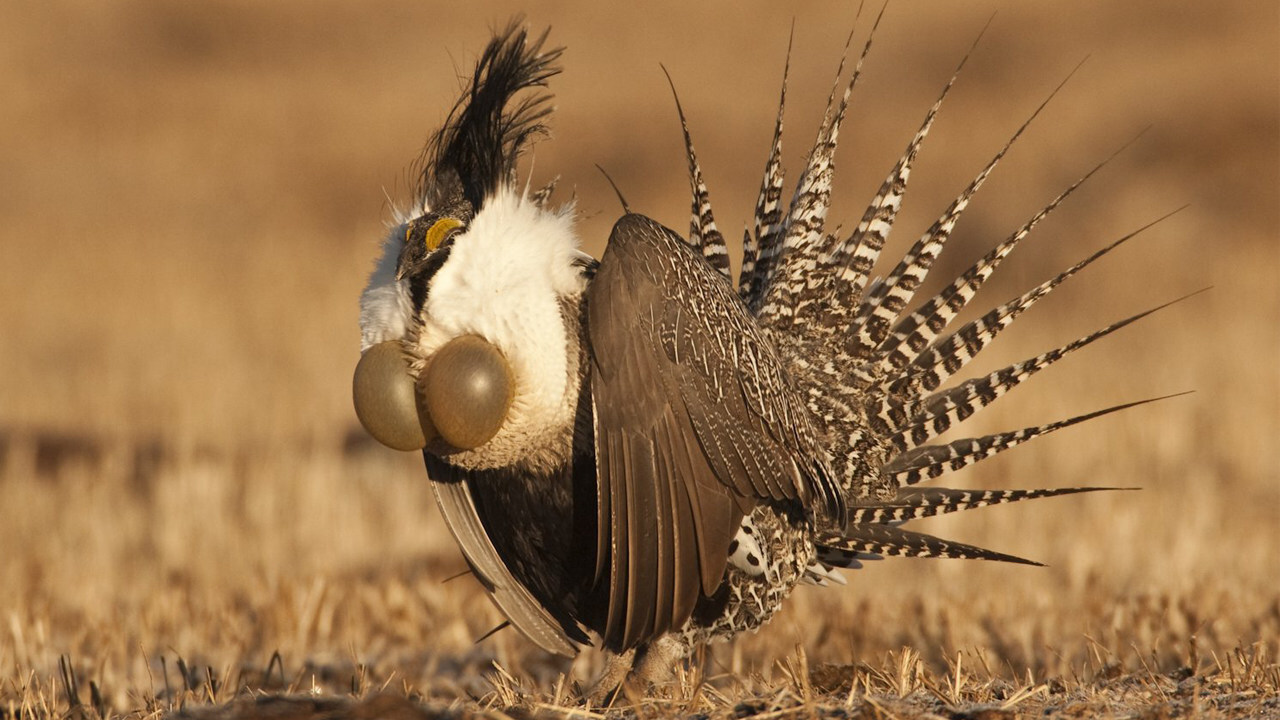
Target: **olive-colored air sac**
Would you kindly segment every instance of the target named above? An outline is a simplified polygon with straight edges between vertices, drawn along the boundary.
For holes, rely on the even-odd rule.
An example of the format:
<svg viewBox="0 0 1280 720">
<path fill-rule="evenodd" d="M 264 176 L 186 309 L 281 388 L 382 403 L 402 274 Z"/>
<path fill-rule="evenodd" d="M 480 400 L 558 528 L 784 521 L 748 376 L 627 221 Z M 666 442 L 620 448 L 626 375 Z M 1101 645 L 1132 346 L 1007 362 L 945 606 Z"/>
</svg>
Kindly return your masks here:
<svg viewBox="0 0 1280 720">
<path fill-rule="evenodd" d="M 398 341 L 387 341 L 372 346 L 364 353 L 356 367 L 353 378 L 353 401 L 358 419 L 371 436 L 386 446 L 402 451 L 421 450 L 435 435 L 429 420 L 420 417 L 414 379 L 410 371 L 406 354 Z"/>
<path fill-rule="evenodd" d="M 488 441 L 499 431 L 506 419 L 514 394 L 514 381 L 507 359 L 497 347 L 477 335 L 465 335 L 448 342 L 431 356 L 419 380 L 420 397 L 426 411 L 442 439 L 452 447 L 464 450 L 474 449 Z"/>
</svg>

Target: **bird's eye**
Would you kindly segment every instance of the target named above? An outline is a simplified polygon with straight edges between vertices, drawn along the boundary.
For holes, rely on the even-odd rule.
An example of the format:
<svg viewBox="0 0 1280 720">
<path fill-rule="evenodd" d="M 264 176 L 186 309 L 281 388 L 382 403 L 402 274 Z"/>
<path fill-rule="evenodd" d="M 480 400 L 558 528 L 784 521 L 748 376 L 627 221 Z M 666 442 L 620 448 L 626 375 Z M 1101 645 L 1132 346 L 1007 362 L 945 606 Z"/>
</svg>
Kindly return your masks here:
<svg viewBox="0 0 1280 720">
<path fill-rule="evenodd" d="M 433 252 L 438 249 L 451 232 L 462 226 L 462 222 L 454 218 L 449 217 L 445 217 L 436 221 L 428 230 L 425 236 L 425 247 L 428 252 Z"/>
</svg>

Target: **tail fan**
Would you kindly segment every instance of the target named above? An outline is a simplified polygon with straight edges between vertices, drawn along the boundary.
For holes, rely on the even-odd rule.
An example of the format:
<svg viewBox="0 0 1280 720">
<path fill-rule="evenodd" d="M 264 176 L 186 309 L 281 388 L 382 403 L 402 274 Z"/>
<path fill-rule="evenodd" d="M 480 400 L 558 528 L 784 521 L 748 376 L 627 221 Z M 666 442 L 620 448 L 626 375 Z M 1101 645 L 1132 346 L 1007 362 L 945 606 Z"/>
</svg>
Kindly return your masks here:
<svg viewBox="0 0 1280 720">
<path fill-rule="evenodd" d="M 853 37 L 849 35 L 816 137 L 789 202 L 783 203 L 782 136 L 792 45 L 789 41 L 772 141 L 751 225 L 744 230 L 742 266 L 737 291 L 750 313 L 777 338 L 795 341 L 788 359 L 797 377 L 814 384 L 805 399 L 810 410 L 824 421 L 830 442 L 827 459 L 848 511 L 844 524 L 819 529 L 814 540 L 818 555 L 802 580 L 816 585 L 841 581 L 834 568 L 857 568 L 862 562 L 887 556 L 974 558 L 1037 565 L 1033 561 L 904 529 L 905 522 L 979 507 L 1119 488 L 1085 486 L 1054 489 L 980 490 L 917 487 L 917 483 L 969 466 L 1030 440 L 1088 420 L 1166 398 L 1142 399 L 1023 429 L 939 443 L 929 443 L 1039 372 L 1072 353 L 1186 297 L 1134 314 L 1058 347 L 984 375 L 940 389 L 1019 316 L 1075 274 L 1178 210 L 1128 233 L 1028 291 L 955 328 L 950 327 L 1000 265 L 1044 219 L 1143 133 L 1134 137 L 1074 181 L 1015 231 L 933 296 L 908 310 L 962 215 L 995 168 L 1083 65 L 1083 60 L 1062 79 L 883 278 L 870 279 L 902 207 L 913 166 L 943 104 L 983 35 L 979 33 L 849 235 L 827 227 L 837 138 L 885 9 L 881 9 L 847 80 L 844 73 Z M 727 278 L 728 264 L 678 97 L 693 196 L 690 241 Z"/>
</svg>

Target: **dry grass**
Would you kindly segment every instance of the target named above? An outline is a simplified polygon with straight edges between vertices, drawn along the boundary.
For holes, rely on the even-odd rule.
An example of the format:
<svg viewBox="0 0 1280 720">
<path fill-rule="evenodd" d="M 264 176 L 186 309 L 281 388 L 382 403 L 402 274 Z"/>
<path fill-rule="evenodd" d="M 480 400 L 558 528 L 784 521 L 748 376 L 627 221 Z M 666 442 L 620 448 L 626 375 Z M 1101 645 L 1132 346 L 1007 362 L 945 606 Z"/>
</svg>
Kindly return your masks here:
<svg viewBox="0 0 1280 720">
<path fill-rule="evenodd" d="M 465 567 L 427 499 L 420 462 L 360 443 L 348 403 L 349 373 L 356 359 L 355 302 L 387 214 L 384 196 L 406 197 L 405 166 L 457 93 L 452 66 L 467 67 L 492 26 L 521 8 L 506 3 L 468 10 L 403 1 L 378 8 L 327 2 L 178 4 L 138 1 L 0 5 L 0 158 L 0 717 L 185 714 L 596 716 L 574 692 L 600 665 L 592 654 L 571 665 L 538 653 L 510 630 L 473 642 L 500 620 L 471 579 L 444 580 Z M 1043 560 L 1048 569 L 892 560 L 849 575 L 850 588 L 802 591 L 767 629 L 715 651 L 651 700 L 623 699 L 637 716 L 1075 717 L 1280 716 L 1280 451 L 1280 329 L 1280 256 L 1280 11 L 1263 3 L 950 3 L 934 0 L 891 5 L 845 132 L 835 214 L 851 223 L 992 8 L 1002 9 L 948 103 L 915 171 L 897 242 L 921 229 L 1059 79 L 1087 53 L 1093 56 L 974 202 L 941 273 L 959 268 L 1147 123 L 1155 126 L 1049 221 L 985 294 L 996 302 L 1145 221 L 1190 201 L 1192 206 L 1046 301 L 992 349 L 982 368 L 1037 352 L 1113 319 L 1209 284 L 1215 288 L 1075 357 L 968 424 L 979 433 L 1188 388 L 1198 393 L 1048 437 L 954 479 L 965 485 L 1143 485 L 1144 490 L 984 511 L 924 528 Z M 679 228 L 687 210 L 679 137 L 659 60 L 679 84 L 723 225 L 748 215 L 767 143 L 792 9 L 668 2 L 624 7 L 571 3 L 525 10 L 570 49 L 558 93 L 557 140 L 538 147 L 534 173 L 576 192 L 585 246 L 597 253 L 618 208 L 592 163 L 605 165 L 635 207 Z M 797 9 L 787 156 L 794 169 L 816 123 L 853 10 L 843 4 Z"/>
</svg>

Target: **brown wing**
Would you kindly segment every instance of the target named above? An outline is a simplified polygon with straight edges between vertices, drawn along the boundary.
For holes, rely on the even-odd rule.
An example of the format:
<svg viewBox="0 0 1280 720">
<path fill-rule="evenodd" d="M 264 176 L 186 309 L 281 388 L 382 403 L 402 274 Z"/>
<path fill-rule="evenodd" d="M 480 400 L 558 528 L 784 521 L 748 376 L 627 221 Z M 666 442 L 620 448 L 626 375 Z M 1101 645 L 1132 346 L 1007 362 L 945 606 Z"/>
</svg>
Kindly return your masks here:
<svg viewBox="0 0 1280 720">
<path fill-rule="evenodd" d="M 494 546 L 479 516 L 470 488 L 461 475 L 444 477 L 440 469 L 448 467 L 439 463 L 430 485 L 442 515 L 474 574 L 486 589 L 500 609 L 517 629 L 543 649 L 556 654 L 572 656 L 579 651 L 574 641 L 581 642 L 586 638 L 571 638 L 563 625 L 532 594 L 526 586 L 514 577 Z"/>
<path fill-rule="evenodd" d="M 700 594 L 712 594 L 723 576 L 729 545 L 743 516 L 760 499 L 809 501 L 820 497 L 824 510 L 839 516 L 844 506 L 825 470 L 804 405 L 795 396 L 776 354 L 725 279 L 671 231 L 644 216 L 628 214 L 616 224 L 596 276 L 588 289 L 588 324 L 591 343 L 599 499 L 597 578 L 602 579 L 608 564 L 608 611 L 603 633 L 607 646 L 625 649 L 682 625 L 688 619 Z"/>
</svg>

